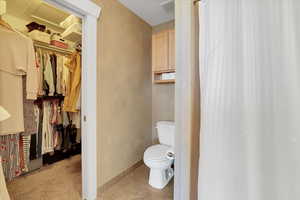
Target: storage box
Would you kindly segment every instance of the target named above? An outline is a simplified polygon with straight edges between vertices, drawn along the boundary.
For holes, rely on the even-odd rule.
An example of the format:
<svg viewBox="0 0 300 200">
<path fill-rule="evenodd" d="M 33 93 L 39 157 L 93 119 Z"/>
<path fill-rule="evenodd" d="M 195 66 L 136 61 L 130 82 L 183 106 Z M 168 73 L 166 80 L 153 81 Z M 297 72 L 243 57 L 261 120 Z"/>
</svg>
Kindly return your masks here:
<svg viewBox="0 0 300 200">
<path fill-rule="evenodd" d="M 82 25 L 79 23 L 74 23 L 61 34 L 64 39 L 74 42 L 80 42 L 82 38 Z"/>
<path fill-rule="evenodd" d="M 77 23 L 81 24 L 81 20 L 77 17 L 73 15 L 71 15 L 68 17 L 62 22 L 60 24 L 61 27 L 66 29 L 72 25 L 73 24 Z"/>
<path fill-rule="evenodd" d="M 64 42 L 55 40 L 51 40 L 50 44 L 57 47 L 65 49 L 68 49 L 68 44 Z"/>
<path fill-rule="evenodd" d="M 28 32 L 28 36 L 32 39 L 36 41 L 44 42 L 45 43 L 50 44 L 50 35 L 48 33 L 42 32 L 38 30 L 35 30 L 31 31 L 29 34 Z"/>
</svg>

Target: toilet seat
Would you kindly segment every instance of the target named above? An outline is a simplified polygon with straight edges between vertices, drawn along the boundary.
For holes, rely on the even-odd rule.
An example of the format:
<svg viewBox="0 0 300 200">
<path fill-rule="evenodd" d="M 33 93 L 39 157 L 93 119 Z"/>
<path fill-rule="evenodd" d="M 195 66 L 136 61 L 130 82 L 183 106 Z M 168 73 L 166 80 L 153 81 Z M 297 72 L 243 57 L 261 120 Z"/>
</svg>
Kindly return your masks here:
<svg viewBox="0 0 300 200">
<path fill-rule="evenodd" d="M 145 151 L 144 155 L 144 159 L 150 161 L 164 161 L 168 160 L 166 156 L 166 153 L 169 148 L 170 150 L 170 147 L 165 145 L 157 144 L 159 145 L 154 145 L 150 147 Z"/>
<path fill-rule="evenodd" d="M 170 166 L 173 162 L 173 161 L 168 159 L 166 155 L 167 150 L 171 149 L 170 148 L 169 146 L 165 145 L 157 144 L 159 145 L 154 145 L 150 147 L 145 151 L 144 156 L 144 160 L 145 164 L 153 168 L 165 168 L 170 167 Z"/>
</svg>

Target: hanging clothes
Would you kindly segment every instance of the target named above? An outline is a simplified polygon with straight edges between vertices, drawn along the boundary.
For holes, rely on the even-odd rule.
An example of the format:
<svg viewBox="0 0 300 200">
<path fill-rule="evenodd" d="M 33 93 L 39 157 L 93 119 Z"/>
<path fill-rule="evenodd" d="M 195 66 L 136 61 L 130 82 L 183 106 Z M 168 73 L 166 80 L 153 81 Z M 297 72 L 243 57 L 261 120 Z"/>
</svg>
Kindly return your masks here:
<svg viewBox="0 0 300 200">
<path fill-rule="evenodd" d="M 0 105 L 4 107 L 9 113 L 12 116 L 8 119 L 0 122 L 0 135 L 14 134 L 19 133 L 24 131 L 24 126 L 23 103 L 23 99 L 22 76 L 18 76 L 8 73 L 4 72 L 0 70 L 0 89 L 1 93 L 0 98 Z"/>
<path fill-rule="evenodd" d="M 43 54 L 41 50 L 39 49 L 37 49 L 36 52 L 36 61 L 37 65 L 38 81 L 38 96 L 44 96 L 45 94 L 44 87 L 43 89 L 44 83 L 43 84 L 44 79 L 44 67 L 45 69 L 44 65 L 45 65 Z"/>
<path fill-rule="evenodd" d="M 63 65 L 63 56 L 59 55 L 56 55 L 57 59 L 57 63 L 56 70 L 57 74 L 55 75 L 57 76 L 56 83 L 56 90 L 57 94 L 61 95 L 62 93 L 62 81 Z"/>
<path fill-rule="evenodd" d="M 53 141 L 53 127 L 52 127 L 50 122 L 51 116 L 51 103 L 48 101 L 44 101 L 43 104 L 43 129 L 42 134 L 43 132 L 42 141 L 42 154 L 43 154 L 55 151 L 54 150 Z"/>
<path fill-rule="evenodd" d="M 0 59 L 1 61 L 0 66 L 0 70 L 14 75 L 23 75 L 27 74 L 28 75 L 26 79 L 27 85 L 26 92 L 27 90 L 27 99 L 37 99 L 37 75 L 35 54 L 33 46 L 33 43 L 31 39 L 17 33 L 4 28 L 0 26 Z"/>
<path fill-rule="evenodd" d="M 49 57 L 50 55 L 50 60 L 52 69 L 53 77 L 54 93 L 55 94 L 57 94 L 56 90 L 57 82 L 57 58 L 55 54 L 50 54 Z"/>
<path fill-rule="evenodd" d="M 37 153 L 37 134 L 32 134 L 34 135 L 30 135 L 30 147 L 29 151 L 30 155 L 29 158 L 30 160 L 34 160 L 38 158 Z"/>
<path fill-rule="evenodd" d="M 8 134 L 10 135 L 0 136 L 0 157 L 2 157 L 2 163 L 4 175 L 5 176 L 7 180 L 11 180 L 21 174 L 20 162 L 19 153 L 19 134 Z"/>
<path fill-rule="evenodd" d="M 81 81 L 81 56 L 79 52 L 75 51 L 72 55 L 69 63 L 68 63 L 65 65 L 69 68 L 70 74 L 70 87 L 68 92 L 67 90 L 67 93 L 65 97 L 64 102 L 63 110 L 69 112 L 77 112 L 77 103 L 80 95 Z"/>
<path fill-rule="evenodd" d="M 31 154 L 33 153 L 30 153 L 30 157 L 33 159 L 36 158 L 40 158 L 42 155 L 42 149 L 43 131 L 43 106 L 42 102 L 36 100 L 34 110 L 36 118 L 37 128 L 37 134 L 34 136 L 36 140 L 36 145 L 35 149 L 36 154 L 32 155 Z M 34 148 L 33 146 L 32 148 Z"/>
<path fill-rule="evenodd" d="M 22 135 L 20 135 L 19 140 L 19 155 L 18 153 L 20 166 L 21 173 L 25 171 L 26 171 L 25 155 L 24 152 L 24 146 L 22 138 Z"/>
<path fill-rule="evenodd" d="M 55 92 L 54 78 L 53 73 L 52 65 L 50 55 L 49 55 L 45 53 L 43 57 L 44 57 L 45 64 L 44 67 L 44 90 L 48 91 L 46 92 L 49 96 L 53 96 Z"/>
<path fill-rule="evenodd" d="M 63 57 L 62 73 L 61 84 L 62 94 L 63 96 L 67 96 L 69 95 L 70 87 L 70 72 L 68 67 L 67 66 L 68 63 L 70 63 L 70 59 L 66 57 Z"/>
<path fill-rule="evenodd" d="M 37 133 L 37 127 L 36 118 L 34 110 L 34 101 L 29 99 L 26 99 L 25 93 L 26 91 L 26 79 L 27 78 L 23 77 L 23 103 L 24 107 L 23 111 L 24 119 L 24 133 L 27 134 L 33 134 Z"/>
<path fill-rule="evenodd" d="M 28 172 L 29 171 L 30 157 L 31 140 L 31 136 L 33 135 L 21 135 L 21 140 L 23 145 L 23 149 L 25 169 L 23 169 L 24 172 Z"/>
<path fill-rule="evenodd" d="M 13 31 L 0 27 L 0 89 L 1 93 L 0 98 L 0 105 L 5 107 L 11 115 L 9 119 L 0 123 L 0 156 L 4 174 L 7 180 L 11 180 L 16 177 L 30 170 L 30 165 L 32 161 L 40 160 L 46 156 L 52 157 L 57 151 L 70 155 L 74 153 L 74 149 L 78 150 L 80 139 L 79 131 L 80 125 L 80 94 L 81 72 L 81 56 L 77 51 L 69 58 L 65 56 L 36 48 L 34 52 L 32 40 Z M 72 117 L 68 116 L 68 112 L 72 112 Z"/>
<path fill-rule="evenodd" d="M 26 95 L 27 99 L 37 99 L 37 85 L 38 77 L 35 59 L 35 54 L 33 46 L 32 40 L 21 35 L 17 33 L 6 29 L 0 26 L 0 61 L 0 89 L 1 93 L 0 100 L 0 104 L 10 113 L 11 117 L 4 121 L 0 122 L 0 135 L 14 134 L 19 133 L 24 131 L 23 101 L 23 92 L 22 75 L 27 74 L 26 79 Z"/>
</svg>

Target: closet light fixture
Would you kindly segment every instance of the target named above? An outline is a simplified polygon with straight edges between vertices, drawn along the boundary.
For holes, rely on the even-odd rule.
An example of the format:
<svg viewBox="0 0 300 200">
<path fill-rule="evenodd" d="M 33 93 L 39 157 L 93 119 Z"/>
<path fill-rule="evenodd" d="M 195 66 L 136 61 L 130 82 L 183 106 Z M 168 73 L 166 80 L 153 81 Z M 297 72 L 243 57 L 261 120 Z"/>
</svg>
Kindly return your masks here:
<svg viewBox="0 0 300 200">
<path fill-rule="evenodd" d="M 3 121 L 7 119 L 11 116 L 1 105 L 0 107 L 0 121 Z"/>
</svg>

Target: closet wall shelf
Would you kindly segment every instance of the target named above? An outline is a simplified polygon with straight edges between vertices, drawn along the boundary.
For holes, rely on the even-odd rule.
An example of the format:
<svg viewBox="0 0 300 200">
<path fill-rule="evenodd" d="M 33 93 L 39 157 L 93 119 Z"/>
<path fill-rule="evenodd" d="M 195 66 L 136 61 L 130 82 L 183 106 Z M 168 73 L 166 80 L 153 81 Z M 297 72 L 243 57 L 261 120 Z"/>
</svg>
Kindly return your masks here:
<svg viewBox="0 0 300 200">
<path fill-rule="evenodd" d="M 177 71 L 174 69 L 167 69 L 169 70 L 165 70 L 153 71 L 154 74 L 158 74 L 169 73 L 174 73 Z"/>
<path fill-rule="evenodd" d="M 65 49 L 64 49 L 57 47 L 54 46 L 43 42 L 38 41 L 34 41 L 34 46 L 38 48 L 42 48 L 43 49 L 52 51 L 65 54 L 70 55 L 74 52 L 73 51 Z"/>
<path fill-rule="evenodd" d="M 154 83 L 159 84 L 164 84 L 175 83 L 175 79 L 169 79 L 167 80 L 154 80 Z"/>
</svg>

